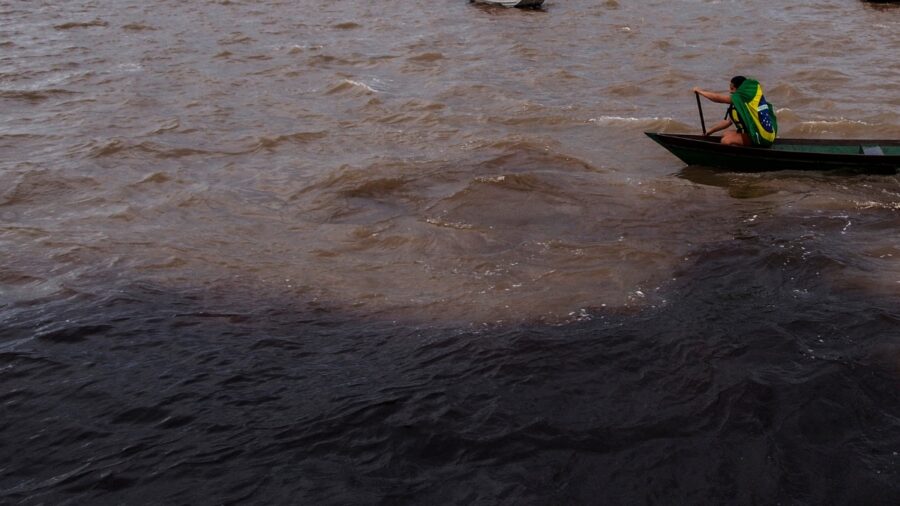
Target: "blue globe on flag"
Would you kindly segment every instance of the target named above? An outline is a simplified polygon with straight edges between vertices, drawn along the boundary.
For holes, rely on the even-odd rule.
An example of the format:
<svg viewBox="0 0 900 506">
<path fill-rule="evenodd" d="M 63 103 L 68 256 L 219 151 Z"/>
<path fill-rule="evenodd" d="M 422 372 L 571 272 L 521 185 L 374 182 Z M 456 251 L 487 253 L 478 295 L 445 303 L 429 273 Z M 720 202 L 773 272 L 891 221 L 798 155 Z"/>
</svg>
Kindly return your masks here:
<svg viewBox="0 0 900 506">
<path fill-rule="evenodd" d="M 758 115 L 761 126 L 768 132 L 773 132 L 773 126 L 772 117 L 769 106 L 764 97 L 761 97 L 758 109 Z"/>
</svg>

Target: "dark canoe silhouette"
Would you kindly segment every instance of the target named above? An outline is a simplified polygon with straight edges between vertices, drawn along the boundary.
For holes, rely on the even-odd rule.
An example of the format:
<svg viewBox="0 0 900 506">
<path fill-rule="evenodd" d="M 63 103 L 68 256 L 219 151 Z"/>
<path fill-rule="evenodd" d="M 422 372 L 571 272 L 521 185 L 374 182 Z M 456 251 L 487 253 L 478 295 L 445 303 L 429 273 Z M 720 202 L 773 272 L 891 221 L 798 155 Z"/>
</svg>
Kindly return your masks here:
<svg viewBox="0 0 900 506">
<path fill-rule="evenodd" d="M 501 5 L 505 7 L 534 8 L 538 8 L 543 4 L 544 0 L 470 0 L 470 2 L 494 5 Z"/>
<path fill-rule="evenodd" d="M 664 147 L 687 164 L 739 171 L 802 170 L 842 170 L 871 173 L 895 173 L 900 167 L 900 140 L 846 140 L 824 139 L 779 139 L 769 148 L 721 145 L 719 137 L 695 135 L 644 132 L 652 139 Z"/>
</svg>

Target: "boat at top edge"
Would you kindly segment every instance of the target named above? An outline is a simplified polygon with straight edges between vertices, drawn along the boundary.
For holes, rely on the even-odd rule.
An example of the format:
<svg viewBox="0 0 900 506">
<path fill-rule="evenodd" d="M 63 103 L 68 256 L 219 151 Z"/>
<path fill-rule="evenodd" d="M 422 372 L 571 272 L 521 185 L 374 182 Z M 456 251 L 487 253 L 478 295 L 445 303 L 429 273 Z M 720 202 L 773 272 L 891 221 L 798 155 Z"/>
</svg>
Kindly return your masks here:
<svg viewBox="0 0 900 506">
<path fill-rule="evenodd" d="M 500 5 L 506 7 L 533 8 L 538 8 L 543 4 L 544 0 L 471 0 L 469 2 L 492 5 Z"/>
<path fill-rule="evenodd" d="M 738 171 L 805 170 L 841 170 L 871 173 L 896 173 L 900 168 L 900 140 L 846 139 L 779 139 L 769 148 L 722 145 L 719 137 L 697 135 L 644 132 L 652 139 L 689 165 L 712 167 Z"/>
</svg>

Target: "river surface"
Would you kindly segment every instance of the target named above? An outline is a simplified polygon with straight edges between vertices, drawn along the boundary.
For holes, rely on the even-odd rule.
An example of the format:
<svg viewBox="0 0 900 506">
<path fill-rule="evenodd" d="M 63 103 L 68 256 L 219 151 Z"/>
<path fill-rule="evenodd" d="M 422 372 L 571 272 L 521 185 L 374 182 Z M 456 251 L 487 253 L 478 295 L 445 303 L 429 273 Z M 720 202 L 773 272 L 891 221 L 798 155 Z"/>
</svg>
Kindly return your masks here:
<svg viewBox="0 0 900 506">
<path fill-rule="evenodd" d="M 542 10 L 492 8 L 458 0 L 312 1 L 0 0 L 0 504 L 900 504 L 900 177 L 788 172 L 750 174 L 688 167 L 644 136 L 643 131 L 698 132 L 700 127 L 692 86 L 724 91 L 733 74 L 759 78 L 777 111 L 782 137 L 900 138 L 900 6 L 848 0 L 547 0 Z M 725 113 L 721 105 L 703 103 L 708 125 Z"/>
</svg>

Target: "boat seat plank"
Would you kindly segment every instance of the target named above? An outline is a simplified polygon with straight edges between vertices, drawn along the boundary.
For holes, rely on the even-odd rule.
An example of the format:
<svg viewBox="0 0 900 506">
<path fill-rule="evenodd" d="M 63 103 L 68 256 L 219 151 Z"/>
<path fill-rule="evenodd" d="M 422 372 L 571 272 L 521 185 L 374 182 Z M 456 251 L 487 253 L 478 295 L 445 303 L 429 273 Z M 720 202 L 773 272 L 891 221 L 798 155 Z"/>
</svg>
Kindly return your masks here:
<svg viewBox="0 0 900 506">
<path fill-rule="evenodd" d="M 877 156 L 883 156 L 884 153 L 880 146 L 864 146 L 860 145 L 860 154 L 866 155 Z"/>
</svg>

